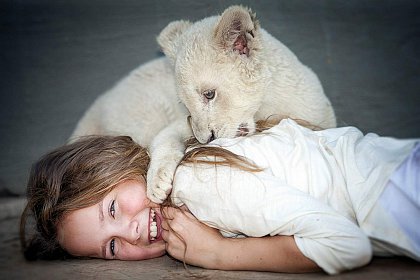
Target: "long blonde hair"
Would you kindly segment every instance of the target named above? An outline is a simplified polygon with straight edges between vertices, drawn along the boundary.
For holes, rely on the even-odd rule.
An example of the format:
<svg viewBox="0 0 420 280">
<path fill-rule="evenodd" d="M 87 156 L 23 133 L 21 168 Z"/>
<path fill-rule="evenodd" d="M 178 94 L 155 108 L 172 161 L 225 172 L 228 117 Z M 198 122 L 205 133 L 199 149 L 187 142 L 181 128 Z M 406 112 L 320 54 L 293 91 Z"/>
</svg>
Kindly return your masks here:
<svg viewBox="0 0 420 280">
<path fill-rule="evenodd" d="M 138 145 L 129 136 L 92 136 L 82 138 L 74 143 L 63 146 L 47 154 L 34 164 L 31 170 L 27 187 L 28 202 L 21 217 L 20 232 L 21 243 L 25 257 L 29 260 L 38 259 L 53 259 L 69 256 L 60 246 L 57 240 L 57 225 L 66 213 L 96 204 L 113 189 L 116 185 L 125 180 L 132 179 L 138 179 L 142 176 L 146 176 L 149 160 L 146 149 Z M 34 218 L 36 226 L 35 233 L 27 240 L 27 225 L 30 215 Z"/>
</svg>

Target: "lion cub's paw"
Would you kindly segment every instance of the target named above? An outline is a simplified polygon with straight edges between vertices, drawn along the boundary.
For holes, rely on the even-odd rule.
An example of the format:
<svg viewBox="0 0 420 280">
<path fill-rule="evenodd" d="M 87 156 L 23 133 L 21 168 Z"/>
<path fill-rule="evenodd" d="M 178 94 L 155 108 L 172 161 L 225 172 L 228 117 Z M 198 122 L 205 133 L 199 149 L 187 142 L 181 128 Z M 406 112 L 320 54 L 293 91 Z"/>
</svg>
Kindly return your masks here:
<svg viewBox="0 0 420 280">
<path fill-rule="evenodd" d="M 179 160 L 172 159 L 168 159 L 156 161 L 152 161 L 149 168 L 147 176 L 147 195 L 149 199 L 156 203 L 162 203 L 168 196 L 172 189 L 172 185 L 174 174 Z"/>
</svg>

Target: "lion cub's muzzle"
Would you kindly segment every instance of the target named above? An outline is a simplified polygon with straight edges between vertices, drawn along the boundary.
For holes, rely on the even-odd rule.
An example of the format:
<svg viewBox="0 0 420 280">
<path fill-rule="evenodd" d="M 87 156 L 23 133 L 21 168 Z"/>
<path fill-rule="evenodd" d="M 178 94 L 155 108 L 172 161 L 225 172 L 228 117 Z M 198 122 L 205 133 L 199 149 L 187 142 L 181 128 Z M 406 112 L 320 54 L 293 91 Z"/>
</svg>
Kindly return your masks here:
<svg viewBox="0 0 420 280">
<path fill-rule="evenodd" d="M 205 144 L 206 144 L 218 138 L 233 138 L 248 135 L 251 131 L 250 127 L 249 127 L 248 123 L 242 123 L 235 129 L 237 130 L 230 130 L 230 132 L 226 133 L 227 131 L 222 129 L 225 133 L 220 134 L 221 131 L 219 129 L 219 135 L 215 130 L 211 129 L 207 135 L 201 135 L 197 134 L 197 132 L 192 122 L 192 117 L 188 115 L 187 119 L 190 126 L 193 132 L 194 136 L 200 143 Z"/>
</svg>

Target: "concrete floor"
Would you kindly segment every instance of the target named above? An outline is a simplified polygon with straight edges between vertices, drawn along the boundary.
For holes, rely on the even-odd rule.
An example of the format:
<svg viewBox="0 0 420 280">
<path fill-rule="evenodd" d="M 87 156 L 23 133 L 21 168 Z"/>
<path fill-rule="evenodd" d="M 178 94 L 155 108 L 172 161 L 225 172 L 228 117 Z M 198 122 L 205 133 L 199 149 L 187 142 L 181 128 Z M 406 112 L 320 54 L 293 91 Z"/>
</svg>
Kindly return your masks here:
<svg viewBox="0 0 420 280">
<path fill-rule="evenodd" d="M 0 196 L 23 195 L 30 164 L 47 151 L 64 143 L 80 117 L 96 97 L 137 66 L 160 55 L 155 37 L 170 21 L 180 19 L 196 20 L 219 13 L 232 4 L 240 3 L 250 7 L 256 12 L 262 27 L 285 44 L 307 65 L 317 73 L 335 108 L 340 125 L 354 125 L 366 132 L 370 131 L 398 137 L 420 137 L 420 1 L 326 1 L 297 0 L 293 1 L 167 1 L 163 0 L 149 1 L 78 0 L 32 1 L 2 0 L 0 4 L 0 163 Z M 128 278 L 163 279 L 184 278 L 189 275 L 180 264 L 166 257 L 145 262 L 130 262 L 80 261 L 24 263 L 17 244 L 17 212 L 19 200 L 9 198 L 0 202 L 4 214 L 0 215 L 0 279 L 81 278 Z M 337 277 L 345 278 L 420 279 L 420 268 L 417 264 L 405 259 L 377 259 L 369 267 Z M 271 279 L 308 278 L 323 278 L 325 274 L 295 275 L 262 273 L 203 271 L 210 278 L 246 279 L 251 278 Z"/>
<path fill-rule="evenodd" d="M 420 264 L 409 259 L 401 258 L 375 258 L 368 266 L 349 272 L 334 276 L 329 276 L 324 273 L 295 274 L 237 271 L 230 271 L 208 270 L 189 266 L 187 271 L 182 263 L 167 256 L 143 261 L 112 261 L 93 259 L 87 260 L 46 261 L 26 262 L 20 252 L 17 225 L 20 212 L 24 204 L 24 199 L 0 199 L 0 279 L 29 279 L 33 280 L 62 279 L 162 279 L 160 280 L 195 278 L 202 279 L 259 279 L 263 280 L 274 279 L 379 279 L 383 280 L 394 279 L 420 279 Z"/>
</svg>

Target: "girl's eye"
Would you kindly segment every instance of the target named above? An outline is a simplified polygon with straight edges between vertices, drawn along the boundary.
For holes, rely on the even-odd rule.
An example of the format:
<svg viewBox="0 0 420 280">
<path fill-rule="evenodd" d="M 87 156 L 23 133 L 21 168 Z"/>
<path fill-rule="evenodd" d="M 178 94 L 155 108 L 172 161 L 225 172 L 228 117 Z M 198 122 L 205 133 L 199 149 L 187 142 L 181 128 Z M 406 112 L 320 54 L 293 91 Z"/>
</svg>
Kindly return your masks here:
<svg viewBox="0 0 420 280">
<path fill-rule="evenodd" d="M 203 94 L 207 100 L 212 100 L 215 96 L 215 89 L 211 89 L 213 90 L 207 90 L 203 92 Z"/>
<path fill-rule="evenodd" d="M 115 218 L 115 201 L 114 199 L 111 203 L 109 210 L 110 215 L 114 218 Z"/>
<path fill-rule="evenodd" d="M 115 239 L 112 239 L 110 243 L 110 251 L 112 256 L 114 257 L 115 255 Z"/>
</svg>

